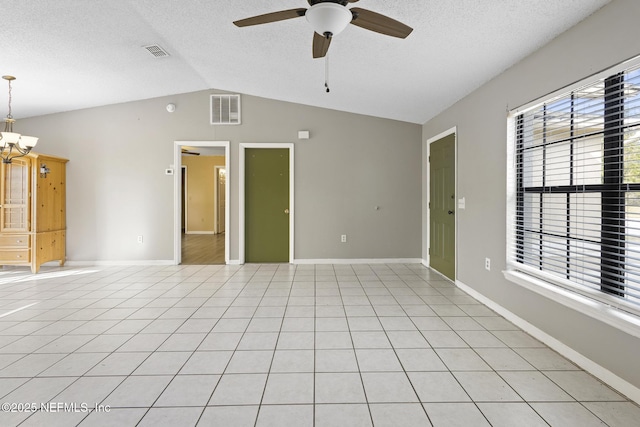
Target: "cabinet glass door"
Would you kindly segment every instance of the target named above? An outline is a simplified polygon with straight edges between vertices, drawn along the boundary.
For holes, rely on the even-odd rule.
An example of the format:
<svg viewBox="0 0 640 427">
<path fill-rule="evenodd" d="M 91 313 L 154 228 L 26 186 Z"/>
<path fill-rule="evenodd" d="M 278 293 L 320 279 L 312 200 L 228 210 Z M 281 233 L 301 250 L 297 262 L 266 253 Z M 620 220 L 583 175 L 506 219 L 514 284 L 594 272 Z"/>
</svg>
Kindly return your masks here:
<svg viewBox="0 0 640 427">
<path fill-rule="evenodd" d="M 21 159 L 13 159 L 11 164 L 2 164 L 2 208 L 0 218 L 0 231 L 28 231 L 29 227 L 29 170 L 28 163 Z"/>
</svg>

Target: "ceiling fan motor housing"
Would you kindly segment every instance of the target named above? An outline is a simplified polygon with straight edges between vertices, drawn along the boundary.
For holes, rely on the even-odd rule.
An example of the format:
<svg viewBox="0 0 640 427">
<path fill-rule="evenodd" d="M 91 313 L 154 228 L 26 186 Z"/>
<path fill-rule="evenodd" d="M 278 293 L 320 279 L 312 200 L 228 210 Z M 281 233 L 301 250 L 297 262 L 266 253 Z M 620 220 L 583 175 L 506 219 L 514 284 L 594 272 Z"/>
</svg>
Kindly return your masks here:
<svg viewBox="0 0 640 427">
<path fill-rule="evenodd" d="M 319 3 L 336 3 L 345 6 L 349 3 L 349 0 L 309 0 L 310 7 L 311 6 L 312 6 Z"/>
<path fill-rule="evenodd" d="M 307 20 L 311 25 L 316 33 L 325 36 L 335 36 L 344 30 L 353 18 L 351 11 L 346 7 L 340 4 L 332 2 L 323 2 L 312 5 L 306 12 L 305 16 Z"/>
</svg>

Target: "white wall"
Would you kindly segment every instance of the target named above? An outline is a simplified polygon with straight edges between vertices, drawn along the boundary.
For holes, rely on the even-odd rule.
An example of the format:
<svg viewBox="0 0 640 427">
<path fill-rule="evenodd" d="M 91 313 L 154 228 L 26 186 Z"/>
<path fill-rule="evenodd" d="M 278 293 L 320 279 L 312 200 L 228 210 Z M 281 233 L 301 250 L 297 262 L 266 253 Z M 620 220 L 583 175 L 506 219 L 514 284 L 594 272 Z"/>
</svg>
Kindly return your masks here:
<svg viewBox="0 0 640 427">
<path fill-rule="evenodd" d="M 231 142 L 230 259 L 238 260 L 238 168 L 239 142 L 295 142 L 295 259 L 323 259 L 420 258 L 421 198 L 421 126 L 413 124 L 247 96 L 242 97 L 242 126 L 210 126 L 209 121 L 209 94 L 217 91 L 197 92 L 19 120 L 16 125 L 20 132 L 40 136 L 38 151 L 68 158 L 67 189 L 67 252 L 69 261 L 152 261 L 173 259 L 173 178 L 163 173 L 173 162 L 174 140 L 222 140 Z M 298 130 L 309 130 L 312 139 L 297 141 Z M 177 110 L 172 115 L 164 108 L 169 101 L 177 105 Z M 340 234 L 348 234 L 348 243 L 340 243 Z M 144 244 L 135 242 L 138 235 L 144 235 Z"/>
<path fill-rule="evenodd" d="M 423 126 L 423 164 L 426 165 L 426 140 L 457 125 L 458 137 L 458 197 L 466 198 L 466 210 L 458 210 L 458 274 L 457 279 L 635 386 L 640 388 L 640 371 L 637 367 L 637 360 L 640 353 L 640 340 L 529 291 L 505 280 L 502 273 L 506 266 L 506 163 L 507 111 L 547 94 L 639 54 L 638 25 L 640 14 L 640 3 L 635 0 L 616 0 L 462 100 Z M 426 198 L 423 198 L 423 258 L 427 259 L 427 245 Z M 491 272 L 484 269 L 485 257 L 491 258 Z M 423 182 L 427 182 L 427 167 L 423 171 Z"/>
</svg>

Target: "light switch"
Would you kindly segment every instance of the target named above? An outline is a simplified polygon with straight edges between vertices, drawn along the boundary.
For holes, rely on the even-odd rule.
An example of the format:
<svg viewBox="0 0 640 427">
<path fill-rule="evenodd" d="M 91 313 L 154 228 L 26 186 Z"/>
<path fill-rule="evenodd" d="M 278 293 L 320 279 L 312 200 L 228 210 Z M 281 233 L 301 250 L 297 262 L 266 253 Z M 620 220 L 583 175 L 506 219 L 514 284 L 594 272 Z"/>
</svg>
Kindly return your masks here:
<svg viewBox="0 0 640 427">
<path fill-rule="evenodd" d="M 459 199 L 458 200 L 458 209 L 465 209 L 465 198 L 463 197 Z"/>
</svg>

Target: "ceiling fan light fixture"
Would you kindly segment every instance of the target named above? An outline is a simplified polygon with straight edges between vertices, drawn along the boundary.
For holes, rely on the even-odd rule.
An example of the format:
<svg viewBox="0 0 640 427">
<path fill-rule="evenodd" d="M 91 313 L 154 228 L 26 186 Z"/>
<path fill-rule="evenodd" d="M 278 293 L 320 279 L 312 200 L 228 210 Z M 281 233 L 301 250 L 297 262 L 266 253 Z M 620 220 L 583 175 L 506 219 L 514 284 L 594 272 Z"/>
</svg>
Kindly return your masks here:
<svg viewBox="0 0 640 427">
<path fill-rule="evenodd" d="M 326 36 L 328 32 L 331 36 L 335 36 L 344 30 L 353 18 L 351 11 L 346 7 L 336 3 L 318 3 L 312 6 L 307 10 L 305 15 L 307 20 L 311 25 L 316 33 Z"/>
</svg>

